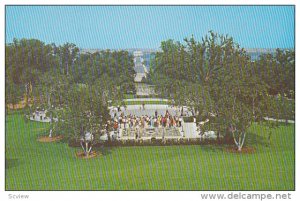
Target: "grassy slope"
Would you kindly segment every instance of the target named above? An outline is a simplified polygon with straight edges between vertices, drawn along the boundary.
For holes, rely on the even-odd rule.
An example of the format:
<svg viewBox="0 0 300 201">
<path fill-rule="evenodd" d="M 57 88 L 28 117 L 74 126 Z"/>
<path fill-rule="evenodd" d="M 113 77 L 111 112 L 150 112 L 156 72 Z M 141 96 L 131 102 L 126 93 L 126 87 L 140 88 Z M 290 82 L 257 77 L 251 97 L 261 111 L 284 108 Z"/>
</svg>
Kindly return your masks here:
<svg viewBox="0 0 300 201">
<path fill-rule="evenodd" d="M 7 115 L 6 122 L 6 190 L 272 190 L 294 190 L 294 125 L 282 126 L 275 131 L 272 137 L 272 147 L 266 147 L 266 128 L 261 126 L 252 127 L 247 141 L 249 146 L 255 146 L 257 150 L 255 154 L 246 154 L 242 155 L 224 152 L 222 147 L 212 146 L 181 146 L 159 147 L 126 147 L 103 150 L 105 155 L 90 160 L 77 159 L 74 152 L 78 150 L 70 147 L 65 143 L 40 143 L 35 140 L 42 133 L 47 124 L 33 122 L 25 123 L 21 115 Z"/>
</svg>

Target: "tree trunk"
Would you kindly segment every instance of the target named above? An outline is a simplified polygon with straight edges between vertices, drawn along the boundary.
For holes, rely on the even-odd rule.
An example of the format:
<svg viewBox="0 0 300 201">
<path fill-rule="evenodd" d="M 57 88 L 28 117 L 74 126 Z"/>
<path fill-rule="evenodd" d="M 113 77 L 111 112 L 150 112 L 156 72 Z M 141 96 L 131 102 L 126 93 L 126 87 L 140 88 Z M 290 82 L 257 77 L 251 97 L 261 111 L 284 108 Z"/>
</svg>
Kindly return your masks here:
<svg viewBox="0 0 300 201">
<path fill-rule="evenodd" d="M 88 148 L 88 142 L 85 142 L 85 156 L 88 156 L 89 155 Z"/>
<path fill-rule="evenodd" d="M 47 91 L 47 99 L 48 107 L 51 107 L 50 96 L 50 95 Z"/>
<path fill-rule="evenodd" d="M 237 136 L 236 137 L 235 132 L 232 132 L 233 134 L 234 141 L 237 147 L 239 152 L 241 152 L 243 146 L 245 141 L 246 133 L 247 132 L 243 132 Z"/>
<path fill-rule="evenodd" d="M 85 149 L 83 145 L 83 141 L 81 141 L 80 144 L 82 148 L 82 149 L 85 153 Z"/>
<path fill-rule="evenodd" d="M 107 132 L 108 142 L 110 143 L 111 140 L 110 131 Z"/>
<path fill-rule="evenodd" d="M 255 98 L 252 98 L 252 110 L 253 116 L 255 116 L 255 112 L 254 105 Z"/>
<path fill-rule="evenodd" d="M 69 67 L 67 62 L 66 73 L 67 77 L 69 74 Z"/>
<path fill-rule="evenodd" d="M 53 133 L 52 129 L 50 129 L 49 138 L 52 138 L 52 131 Z"/>
<path fill-rule="evenodd" d="M 26 84 L 25 85 L 25 97 L 24 98 L 25 106 L 27 106 L 28 98 L 28 87 L 29 83 L 28 83 Z"/>
<path fill-rule="evenodd" d="M 220 133 L 221 133 L 220 130 L 220 128 L 217 132 L 217 140 L 218 144 L 221 144 Z"/>
<path fill-rule="evenodd" d="M 268 139 L 269 146 L 271 146 L 271 138 L 272 132 L 270 130 L 269 134 Z"/>
<path fill-rule="evenodd" d="M 238 146 L 238 151 L 241 152 L 242 148 L 242 146 Z"/>
</svg>

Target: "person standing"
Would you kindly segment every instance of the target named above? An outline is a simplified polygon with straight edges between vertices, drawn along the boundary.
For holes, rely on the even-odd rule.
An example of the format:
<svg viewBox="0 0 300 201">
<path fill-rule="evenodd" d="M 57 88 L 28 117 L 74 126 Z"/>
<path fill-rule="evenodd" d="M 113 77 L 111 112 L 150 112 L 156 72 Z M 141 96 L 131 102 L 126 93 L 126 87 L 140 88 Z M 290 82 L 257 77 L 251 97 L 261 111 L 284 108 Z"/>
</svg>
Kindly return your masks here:
<svg viewBox="0 0 300 201">
<path fill-rule="evenodd" d="M 135 138 L 138 139 L 140 134 L 140 128 L 138 127 L 140 127 L 138 122 L 136 122 L 135 129 Z"/>
<path fill-rule="evenodd" d="M 167 109 L 166 112 L 165 116 L 168 117 L 169 117 L 169 111 Z"/>
<path fill-rule="evenodd" d="M 163 115 L 161 122 L 162 120 L 162 126 L 165 127 L 166 121 L 166 119 Z"/>
<path fill-rule="evenodd" d="M 165 117 L 165 119 L 166 125 L 165 123 L 166 127 L 169 127 L 170 122 L 168 117 Z"/>
<path fill-rule="evenodd" d="M 119 128 L 121 128 L 122 121 L 123 117 L 122 119 L 122 114 L 121 114 L 118 119 L 117 123 L 118 123 Z"/>
<path fill-rule="evenodd" d="M 182 117 L 180 116 L 178 120 L 179 124 L 179 127 L 183 126 L 182 125 Z"/>
<path fill-rule="evenodd" d="M 153 117 L 150 118 L 150 123 L 152 129 L 154 126 L 154 121 Z"/>
<path fill-rule="evenodd" d="M 161 116 L 158 116 L 157 121 L 157 126 L 160 127 L 161 123 Z"/>
<path fill-rule="evenodd" d="M 126 127 L 126 118 L 128 117 L 124 116 L 122 119 L 122 123 L 124 124 L 124 130 Z"/>
</svg>

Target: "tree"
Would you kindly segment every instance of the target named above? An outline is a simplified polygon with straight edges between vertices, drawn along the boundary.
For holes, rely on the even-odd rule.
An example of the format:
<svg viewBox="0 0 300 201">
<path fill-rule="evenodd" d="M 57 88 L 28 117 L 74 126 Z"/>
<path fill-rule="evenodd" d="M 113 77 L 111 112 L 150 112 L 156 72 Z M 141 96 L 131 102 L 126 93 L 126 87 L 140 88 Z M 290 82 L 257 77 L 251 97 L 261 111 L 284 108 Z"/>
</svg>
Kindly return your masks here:
<svg viewBox="0 0 300 201">
<path fill-rule="evenodd" d="M 68 139 L 75 139 L 80 140 L 83 148 L 86 155 L 90 154 L 93 144 L 93 139 L 97 138 L 101 135 L 101 131 L 104 127 L 104 125 L 109 118 L 109 113 L 106 105 L 102 103 L 101 89 L 94 86 L 88 85 L 82 85 L 74 84 L 66 94 L 66 106 L 61 117 L 66 130 L 68 130 Z M 89 144 L 87 147 L 87 143 Z"/>
<path fill-rule="evenodd" d="M 206 38 L 207 47 L 210 52 L 208 72 L 210 73 L 207 77 L 210 97 L 213 99 L 214 105 L 211 112 L 217 115 L 216 116 L 215 121 L 210 121 L 210 123 L 217 123 L 223 131 L 227 129 L 232 135 L 238 151 L 241 151 L 245 142 L 247 130 L 253 122 L 262 120 L 262 114 L 259 102 L 264 100 L 267 86 L 254 71 L 254 70 L 249 57 L 244 50 L 240 48 L 238 44 L 234 43 L 232 38 L 230 38 L 211 33 L 211 37 Z"/>
<path fill-rule="evenodd" d="M 232 135 L 238 150 L 240 152 L 245 142 L 247 130 L 254 121 L 263 121 L 263 116 L 266 112 L 260 102 L 269 101 L 264 98 L 268 95 L 268 85 L 265 78 L 271 79 L 276 68 L 272 68 L 273 64 L 284 63 L 278 55 L 278 62 L 273 62 L 272 55 L 268 55 L 267 59 L 263 62 L 269 67 L 263 70 L 272 72 L 271 76 L 262 74 L 262 63 L 253 63 L 250 59 L 245 50 L 235 43 L 232 37 L 216 34 L 210 30 L 209 34 L 202 38 L 202 42 L 197 42 L 193 37 L 184 39 L 186 45 L 183 45 L 178 42 L 175 43 L 171 40 L 164 41 L 161 46 L 162 52 L 157 53 L 154 60 L 155 68 L 151 78 L 157 86 L 157 91 L 163 95 L 166 93 L 171 97 L 175 99 L 175 103 L 189 106 L 197 111 L 198 115 L 204 115 L 210 118 L 208 129 L 214 128 L 218 133 L 218 135 L 229 131 Z M 287 75 L 281 68 L 282 76 L 277 78 L 283 83 Z M 293 61 L 292 56 L 288 56 L 289 60 Z M 281 54 L 279 50 L 277 55 Z"/>
<path fill-rule="evenodd" d="M 268 84 L 268 93 L 274 96 L 279 94 L 286 97 L 294 99 L 295 85 L 295 52 L 292 50 L 284 50 L 276 49 L 276 52 L 273 54 L 269 53 L 260 55 L 259 60 L 255 61 L 255 65 L 259 68 L 257 72 L 260 76 L 263 81 Z"/>
<path fill-rule="evenodd" d="M 70 73 L 70 69 L 74 66 L 74 62 L 75 62 L 79 52 L 79 49 L 75 44 L 71 43 L 65 43 L 64 45 L 60 46 L 58 52 L 60 55 L 61 63 L 61 67 L 62 69 L 64 74 L 68 76 Z"/>
</svg>

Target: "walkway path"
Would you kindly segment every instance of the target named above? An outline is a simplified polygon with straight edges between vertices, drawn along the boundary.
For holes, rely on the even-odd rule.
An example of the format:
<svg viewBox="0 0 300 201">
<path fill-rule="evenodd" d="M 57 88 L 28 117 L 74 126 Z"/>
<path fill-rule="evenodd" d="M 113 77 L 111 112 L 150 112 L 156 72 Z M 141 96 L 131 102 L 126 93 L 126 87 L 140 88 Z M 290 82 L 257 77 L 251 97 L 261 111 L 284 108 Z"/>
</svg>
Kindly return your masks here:
<svg viewBox="0 0 300 201">
<path fill-rule="evenodd" d="M 170 101 L 168 99 L 158 98 L 136 98 L 132 99 L 125 99 L 123 100 L 129 102 L 138 101 L 166 101 L 164 102 Z"/>
<path fill-rule="evenodd" d="M 274 121 L 282 122 L 285 123 L 286 121 L 285 119 L 277 119 L 266 117 L 264 117 L 265 120 Z M 293 120 L 288 120 L 287 119 L 287 123 L 295 123 L 295 121 Z"/>
</svg>

